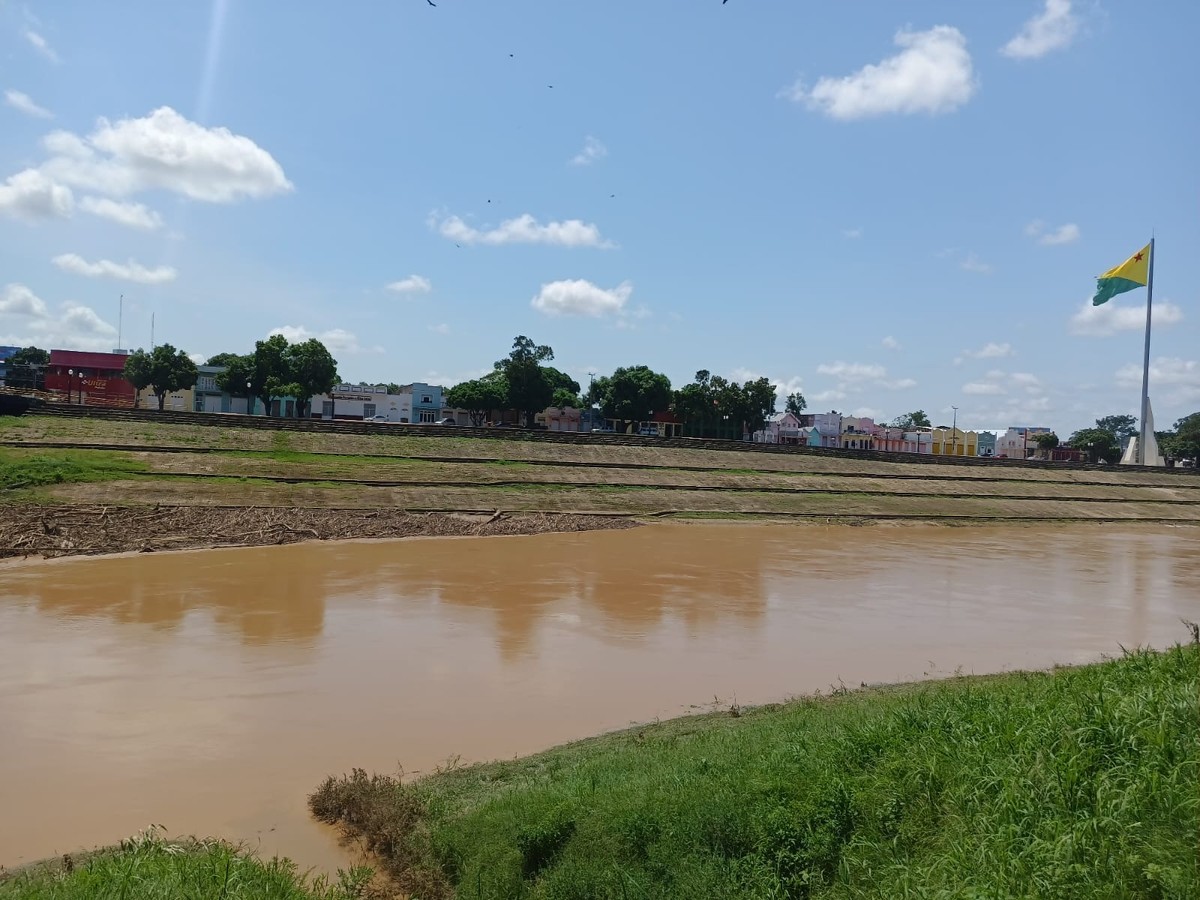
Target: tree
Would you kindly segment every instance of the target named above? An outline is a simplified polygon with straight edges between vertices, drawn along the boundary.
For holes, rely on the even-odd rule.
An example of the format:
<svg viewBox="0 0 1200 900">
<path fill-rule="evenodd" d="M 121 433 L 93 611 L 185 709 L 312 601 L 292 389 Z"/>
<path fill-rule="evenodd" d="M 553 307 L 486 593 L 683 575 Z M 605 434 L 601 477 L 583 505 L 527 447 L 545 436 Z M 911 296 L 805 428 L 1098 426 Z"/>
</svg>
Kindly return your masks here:
<svg viewBox="0 0 1200 900">
<path fill-rule="evenodd" d="M 645 365 L 620 367 L 611 375 L 596 379 L 589 392 L 589 399 L 599 404 L 604 417 L 630 422 L 649 420 L 653 411 L 668 411 L 673 397 L 670 381 L 666 375 L 655 372 Z"/>
<path fill-rule="evenodd" d="M 905 431 L 910 431 L 919 428 L 927 428 L 931 427 L 931 422 L 926 413 L 922 410 L 917 410 L 895 418 L 892 423 L 892 427 L 896 427 Z"/>
<path fill-rule="evenodd" d="M 399 395 L 401 392 L 401 388 L 399 384 L 393 383 L 388 383 L 386 387 L 387 387 L 387 395 Z"/>
<path fill-rule="evenodd" d="M 49 364 L 50 355 L 48 351 L 39 348 L 35 346 L 31 346 L 16 350 L 8 361 L 8 365 L 15 366 L 45 366 Z"/>
<path fill-rule="evenodd" d="M 785 411 L 799 417 L 807 406 L 806 397 L 800 392 L 795 392 L 787 395 L 785 406 Z"/>
<path fill-rule="evenodd" d="M 582 405 L 582 401 L 578 393 L 570 391 L 569 389 L 560 387 L 554 389 L 550 406 L 565 408 L 580 408 Z"/>
<path fill-rule="evenodd" d="M 284 356 L 284 360 L 291 386 L 297 387 L 297 392 L 293 394 L 297 400 L 295 414 L 298 419 L 307 416 L 313 395 L 328 394 L 338 381 L 337 362 L 322 342 L 313 337 L 303 342 L 289 346 Z"/>
<path fill-rule="evenodd" d="M 242 357 L 237 353 L 227 352 L 211 355 L 206 361 L 206 365 L 211 366 L 228 366 L 232 365 L 234 361 Z"/>
<path fill-rule="evenodd" d="M 451 388 L 445 395 L 446 403 L 452 407 L 466 410 L 470 416 L 472 424 L 478 427 L 482 425 L 492 411 L 506 408 L 509 404 L 507 383 L 503 376 L 495 373 L 480 379 L 463 382 Z"/>
<path fill-rule="evenodd" d="M 495 369 L 504 375 L 508 386 L 508 399 L 510 404 L 524 415 L 526 427 L 533 427 L 535 415 L 550 405 L 553 398 L 554 387 L 541 363 L 554 359 L 553 349 L 546 345 L 537 345 L 528 337 L 520 335 L 515 338 L 509 355 L 495 363 Z"/>
<path fill-rule="evenodd" d="M 1043 433 L 1035 436 L 1034 440 L 1039 449 L 1039 455 L 1043 458 L 1048 458 L 1051 451 L 1060 446 L 1060 440 L 1055 433 Z"/>
<path fill-rule="evenodd" d="M 149 385 L 158 401 L 159 411 L 164 410 L 166 394 L 193 387 L 196 382 L 198 373 L 196 365 L 187 354 L 169 344 L 162 344 L 155 347 L 149 354 L 140 349 L 127 356 L 124 373 L 126 378 L 139 392 Z"/>
<path fill-rule="evenodd" d="M 1178 420 L 1175 424 L 1175 436 L 1173 441 L 1175 453 L 1182 458 L 1200 459 L 1200 411 Z"/>
<path fill-rule="evenodd" d="M 250 401 L 253 396 L 253 388 L 247 388 L 247 382 L 253 382 L 255 368 L 253 355 L 239 355 L 228 354 L 228 360 L 222 364 L 227 366 L 226 370 L 218 374 L 215 379 L 218 388 L 224 392 L 237 397 L 246 397 L 248 402 L 247 412 L 250 412 Z"/>
<path fill-rule="evenodd" d="M 542 368 L 549 383 L 554 390 L 562 389 L 576 395 L 580 393 L 580 384 L 565 373 L 552 366 L 543 366 Z"/>
<path fill-rule="evenodd" d="M 1109 415 L 1096 420 L 1096 428 L 1110 432 L 1120 441 L 1138 433 L 1137 418 L 1131 415 Z"/>
<path fill-rule="evenodd" d="M 777 395 L 776 386 L 763 376 L 758 379 L 745 382 L 741 389 L 743 397 L 740 406 L 738 421 L 740 421 L 745 432 L 750 433 L 761 430 L 765 425 L 768 418 L 775 413 Z"/>
<path fill-rule="evenodd" d="M 1114 463 L 1119 460 L 1120 452 L 1118 438 L 1113 432 L 1102 428 L 1087 428 L 1075 432 L 1069 439 L 1070 446 L 1087 453 L 1090 462 L 1095 463 L 1102 459 L 1107 462 Z"/>
</svg>

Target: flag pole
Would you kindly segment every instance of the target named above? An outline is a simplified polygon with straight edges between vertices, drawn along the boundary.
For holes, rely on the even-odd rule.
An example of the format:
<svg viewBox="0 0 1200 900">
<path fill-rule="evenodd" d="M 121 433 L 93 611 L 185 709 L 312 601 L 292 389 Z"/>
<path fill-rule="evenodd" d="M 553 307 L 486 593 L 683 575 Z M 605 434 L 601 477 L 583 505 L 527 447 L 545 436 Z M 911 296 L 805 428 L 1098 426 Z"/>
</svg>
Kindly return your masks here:
<svg viewBox="0 0 1200 900">
<path fill-rule="evenodd" d="M 1150 258 L 1148 267 L 1146 325 L 1144 351 L 1141 406 L 1140 435 L 1137 451 L 1137 463 L 1143 466 L 1147 464 L 1146 457 L 1146 450 L 1148 442 L 1148 429 L 1149 407 L 1148 385 L 1150 361 L 1150 348 L 1153 284 L 1155 253 L 1155 240 L 1153 236 L 1150 245 Z"/>
</svg>

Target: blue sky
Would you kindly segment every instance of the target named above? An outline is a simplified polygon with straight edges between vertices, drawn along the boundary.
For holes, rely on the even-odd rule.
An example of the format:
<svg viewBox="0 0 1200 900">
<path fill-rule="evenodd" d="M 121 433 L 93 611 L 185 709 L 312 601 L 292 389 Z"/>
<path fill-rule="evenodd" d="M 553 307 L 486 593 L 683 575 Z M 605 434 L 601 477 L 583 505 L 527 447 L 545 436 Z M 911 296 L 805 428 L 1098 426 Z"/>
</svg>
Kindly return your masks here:
<svg viewBox="0 0 1200 900">
<path fill-rule="evenodd" d="M 578 378 L 644 362 L 682 385 L 700 368 L 737 378 L 764 375 L 809 397 L 810 408 L 891 417 L 918 407 L 973 428 L 1045 423 L 1063 432 L 1138 406 L 1145 291 L 1122 295 L 1094 312 L 1085 308 L 1096 276 L 1159 236 L 1151 394 L 1160 427 L 1200 408 L 1200 228 L 1197 223 L 1200 66 L 1194 51 L 1200 4 L 1114 0 L 1006 0 L 1002 3 L 768 0 L 617 0 L 590 4 L 543 0 L 395 0 L 373 4 L 198 2 L 0 2 L 0 343 L 103 349 L 117 346 L 118 295 L 126 296 L 122 344 L 148 347 L 153 312 L 157 339 L 200 355 L 244 350 L 273 330 L 327 340 L 347 379 L 455 382 L 487 370 L 519 332 L 555 347 L 557 364 Z"/>
</svg>

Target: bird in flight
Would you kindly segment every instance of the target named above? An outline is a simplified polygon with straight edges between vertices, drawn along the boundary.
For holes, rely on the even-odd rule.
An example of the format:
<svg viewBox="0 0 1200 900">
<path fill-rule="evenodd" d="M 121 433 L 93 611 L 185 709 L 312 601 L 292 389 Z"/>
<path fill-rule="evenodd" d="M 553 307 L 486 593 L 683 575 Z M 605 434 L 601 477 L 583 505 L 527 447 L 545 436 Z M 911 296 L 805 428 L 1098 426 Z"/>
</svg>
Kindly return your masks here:
<svg viewBox="0 0 1200 900">
<path fill-rule="evenodd" d="M 433 2 L 433 0 L 427 0 L 428 4 L 431 6 L 436 7 L 436 3 Z"/>
</svg>

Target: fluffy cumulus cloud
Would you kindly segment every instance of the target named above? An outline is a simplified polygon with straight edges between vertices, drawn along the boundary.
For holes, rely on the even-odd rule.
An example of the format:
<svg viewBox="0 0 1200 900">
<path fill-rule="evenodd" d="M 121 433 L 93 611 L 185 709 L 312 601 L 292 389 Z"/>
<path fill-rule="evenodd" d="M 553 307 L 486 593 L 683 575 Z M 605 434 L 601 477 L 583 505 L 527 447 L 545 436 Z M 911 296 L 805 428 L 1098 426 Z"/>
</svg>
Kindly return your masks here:
<svg viewBox="0 0 1200 900">
<path fill-rule="evenodd" d="M 1001 54 L 1016 59 L 1039 58 L 1054 50 L 1068 46 L 1077 34 L 1079 27 L 1079 19 L 1072 10 L 1072 0 L 1045 0 L 1043 9 L 1027 21 L 1015 36 L 1001 48 Z"/>
<path fill-rule="evenodd" d="M 884 348 L 894 350 L 901 349 L 901 343 L 891 335 L 884 337 L 881 343 Z"/>
<path fill-rule="evenodd" d="M 125 263 L 118 263 L 105 259 L 89 262 L 77 254 L 67 253 L 55 257 L 52 262 L 62 270 L 89 277 L 105 277 L 149 285 L 160 284 L 172 281 L 178 276 L 176 270 L 168 266 L 161 266 L 150 269 L 131 259 Z"/>
<path fill-rule="evenodd" d="M 1200 402 L 1200 362 L 1174 357 L 1156 357 L 1150 365 L 1150 390 L 1152 402 L 1160 396 L 1170 404 L 1189 404 Z M 1142 366 L 1138 364 L 1128 364 L 1115 372 L 1116 384 L 1122 389 L 1141 388 Z M 1161 423 L 1155 427 L 1163 427 Z"/>
<path fill-rule="evenodd" d="M 777 411 L 783 411 L 788 395 L 795 393 L 804 394 L 803 382 L 801 376 L 794 376 L 787 378 L 764 376 L 760 372 L 744 367 L 737 367 L 729 374 L 732 381 L 743 383 L 749 381 L 755 381 L 762 377 L 766 377 L 775 387 L 777 406 Z M 806 401 L 810 399 L 805 395 Z"/>
<path fill-rule="evenodd" d="M 968 359 L 997 359 L 1010 357 L 1016 354 L 1010 343 L 1004 342 L 988 342 L 978 349 L 972 350 L 964 350 L 954 361 L 956 366 Z"/>
<path fill-rule="evenodd" d="M 964 259 L 960 262 L 960 268 L 966 271 L 987 275 L 992 273 L 994 269 L 992 265 L 979 259 L 975 253 L 968 253 Z"/>
<path fill-rule="evenodd" d="M 303 326 L 283 325 L 270 330 L 267 336 L 282 335 L 291 343 L 301 343 L 315 337 L 332 353 L 376 353 L 384 351 L 382 347 L 364 347 L 359 341 L 356 335 L 345 329 L 337 328 L 319 332 L 313 332 Z"/>
<path fill-rule="evenodd" d="M 575 166 L 587 166 L 607 156 L 608 151 L 604 144 L 595 137 L 588 135 L 585 140 L 583 148 L 571 158 L 570 163 Z"/>
<path fill-rule="evenodd" d="M 815 398 L 839 399 L 844 398 L 847 392 L 851 393 L 860 392 L 868 387 L 890 390 L 902 390 L 916 386 L 917 382 L 911 378 L 890 379 L 886 367 L 881 365 L 853 362 L 836 361 L 832 363 L 822 363 L 817 366 L 817 373 L 837 379 L 838 383 L 834 390 L 815 395 Z"/>
<path fill-rule="evenodd" d="M 32 117 L 46 119 L 53 118 L 53 113 L 37 104 L 30 96 L 20 91 L 9 89 L 4 92 L 4 101 L 6 105 Z"/>
<path fill-rule="evenodd" d="M 1069 327 L 1071 333 L 1078 336 L 1093 337 L 1108 337 L 1122 332 L 1144 330 L 1146 314 L 1145 306 L 1129 306 L 1110 301 L 1097 307 L 1088 300 L 1083 303 L 1070 320 Z M 1170 301 L 1161 301 L 1153 307 L 1153 326 L 1167 327 L 1180 323 L 1184 317 L 1182 309 Z"/>
<path fill-rule="evenodd" d="M 1045 246 L 1059 246 L 1073 243 L 1079 240 L 1081 232 L 1078 226 L 1074 223 L 1066 223 L 1057 228 L 1047 231 L 1044 223 L 1036 219 L 1025 228 L 1026 235 L 1037 240 L 1041 244 Z"/>
<path fill-rule="evenodd" d="M 1008 392 L 1001 384 L 991 381 L 980 381 L 978 382 L 970 382 L 962 386 L 962 392 L 967 395 L 981 396 L 994 395 L 1002 395 Z"/>
<path fill-rule="evenodd" d="M 875 64 L 870 64 L 845 77 L 822 77 L 810 90 L 801 81 L 784 91 L 784 95 L 832 118 L 845 121 L 891 114 L 940 114 L 952 112 L 967 103 L 975 92 L 977 85 L 964 35 L 955 27 L 940 25 L 925 31 L 900 30 L 894 38 L 900 52 Z"/>
<path fill-rule="evenodd" d="M 46 348 L 63 348 L 83 350 L 108 350 L 113 347 L 118 330 L 103 319 L 90 307 L 71 302 L 63 303 L 56 310 L 23 284 L 7 284 L 0 292 L 0 344 L 19 346 L 37 345 Z"/>
<path fill-rule="evenodd" d="M 531 307 L 545 314 L 555 316 L 561 315 L 595 317 L 618 315 L 623 313 L 633 290 L 632 284 L 626 281 L 609 290 L 583 279 L 566 279 L 542 284 L 538 294 L 532 298 Z"/>
<path fill-rule="evenodd" d="M 47 40 L 41 34 L 30 29 L 26 29 L 23 34 L 27 42 L 39 53 L 49 61 L 56 64 L 61 61 L 57 53 L 51 46 Z"/>
<path fill-rule="evenodd" d="M 99 217 L 130 227 L 145 230 L 154 230 L 162 227 L 162 220 L 159 214 L 140 203 L 89 196 L 83 196 L 79 202 L 79 209 Z"/>
<path fill-rule="evenodd" d="M 1029 398 L 1042 397 L 1045 393 L 1040 378 L 1029 372 L 1007 372 L 995 369 L 987 372 L 982 379 L 966 383 L 961 388 L 963 394 L 976 397 L 1005 396 L 1012 394 L 1022 394 Z"/>
<path fill-rule="evenodd" d="M 490 229 L 476 229 L 457 216 L 450 216 L 439 222 L 433 219 L 433 224 L 442 235 L 460 244 L 506 245 L 511 244 L 540 244 L 570 247 L 590 247 L 607 248 L 613 245 L 603 238 L 597 226 L 577 219 L 540 224 L 531 214 L 526 213 Z"/>
<path fill-rule="evenodd" d="M 19 218 L 31 220 L 71 217 L 74 209 L 74 197 L 70 188 L 55 182 L 38 170 L 27 169 L 10 176 L 0 184 L 0 212 Z"/>
<path fill-rule="evenodd" d="M 403 279 L 387 284 L 386 289 L 394 292 L 403 294 L 422 293 L 428 293 L 433 288 L 430 279 L 414 274 Z"/>
<path fill-rule="evenodd" d="M 52 181 L 114 197 L 121 197 L 147 190 L 166 190 L 200 201 L 226 203 L 246 197 L 257 198 L 290 191 L 294 188 L 275 159 L 252 140 L 222 127 L 209 128 L 188 120 L 170 107 L 160 107 L 144 117 L 121 119 L 113 123 L 102 117 L 87 138 L 65 131 L 52 132 L 42 140 L 51 157 L 39 168 Z"/>
</svg>

